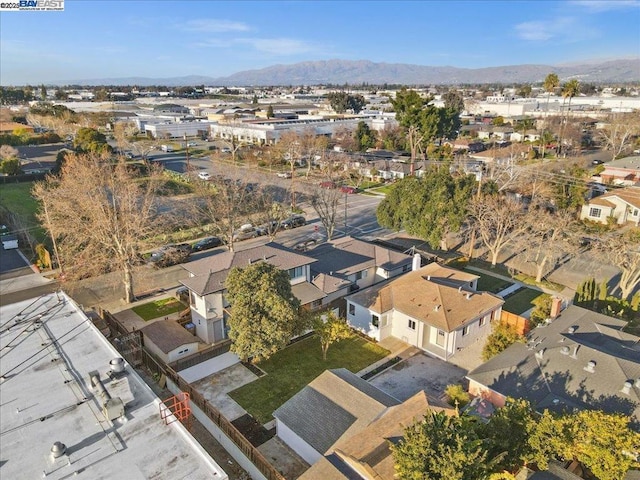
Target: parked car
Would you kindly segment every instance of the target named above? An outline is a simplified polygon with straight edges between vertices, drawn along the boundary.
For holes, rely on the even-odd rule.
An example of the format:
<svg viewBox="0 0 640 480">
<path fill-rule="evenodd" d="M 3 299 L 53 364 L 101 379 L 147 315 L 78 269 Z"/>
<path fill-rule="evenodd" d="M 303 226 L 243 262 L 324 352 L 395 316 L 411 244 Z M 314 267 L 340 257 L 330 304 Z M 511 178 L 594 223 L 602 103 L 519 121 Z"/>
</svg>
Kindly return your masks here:
<svg viewBox="0 0 640 480">
<path fill-rule="evenodd" d="M 158 267 L 165 267 L 181 263 L 187 260 L 191 253 L 191 245 L 184 243 L 182 244 L 172 244 L 166 245 L 153 252 L 149 258 L 149 262 L 152 263 Z"/>
<path fill-rule="evenodd" d="M 280 226 L 280 222 L 273 220 L 273 221 L 265 223 L 257 227 L 256 228 L 258 235 L 262 236 L 277 232 L 279 230 Z"/>
<path fill-rule="evenodd" d="M 592 159 L 592 164 L 595 165 L 600 165 L 604 163 L 603 161 L 598 159 L 594 159 L 593 161 Z"/>
<path fill-rule="evenodd" d="M 349 194 L 356 194 L 358 189 L 356 187 L 350 186 L 345 185 L 340 187 L 341 192 Z"/>
<path fill-rule="evenodd" d="M 210 236 L 202 239 L 196 242 L 192 246 L 192 251 L 201 251 L 211 249 L 220 246 L 224 242 L 219 238 L 214 236 Z"/>
<path fill-rule="evenodd" d="M 289 229 L 298 227 L 302 226 L 306 224 L 306 220 L 304 216 L 300 215 L 294 215 L 282 221 L 281 224 L 282 228 Z"/>
<path fill-rule="evenodd" d="M 189 295 L 189 290 L 186 286 L 182 286 L 177 289 L 175 293 L 176 298 L 183 302 L 188 304 L 190 300 L 189 298 L 190 294 Z"/>
<path fill-rule="evenodd" d="M 207 172 L 200 172 L 199 171 L 198 176 L 199 179 L 207 181 L 211 179 L 211 175 Z"/>
<path fill-rule="evenodd" d="M 283 172 L 278 172 L 277 175 L 280 178 L 287 178 L 287 179 L 292 177 L 292 175 L 290 171 L 285 171 Z"/>
<path fill-rule="evenodd" d="M 257 229 L 250 224 L 242 225 L 238 230 L 234 232 L 232 237 L 234 241 L 241 241 L 257 237 L 258 233 Z"/>
<path fill-rule="evenodd" d="M 195 142 L 189 142 L 185 145 L 188 147 L 197 147 L 198 144 Z"/>
<path fill-rule="evenodd" d="M 221 151 L 221 153 L 229 154 L 231 153 L 231 149 L 227 147 L 223 147 L 220 151 Z"/>
</svg>

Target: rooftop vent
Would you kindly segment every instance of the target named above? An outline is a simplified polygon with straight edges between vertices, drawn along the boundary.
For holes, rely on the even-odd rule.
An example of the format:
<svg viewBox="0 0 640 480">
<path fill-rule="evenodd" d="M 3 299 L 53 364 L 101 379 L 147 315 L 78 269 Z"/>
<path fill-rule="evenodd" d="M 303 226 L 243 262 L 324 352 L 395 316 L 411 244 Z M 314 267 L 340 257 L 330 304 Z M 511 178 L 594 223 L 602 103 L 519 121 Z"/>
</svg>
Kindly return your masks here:
<svg viewBox="0 0 640 480">
<path fill-rule="evenodd" d="M 588 362 L 586 368 L 585 366 L 584 370 L 590 373 L 594 373 L 595 371 L 596 362 L 591 360 L 591 361 Z"/>
<path fill-rule="evenodd" d="M 630 393 L 631 389 L 633 386 L 633 382 L 628 380 L 629 381 L 624 382 L 621 392 L 628 395 Z"/>
<path fill-rule="evenodd" d="M 640 378 L 639 378 L 635 380 L 635 386 L 636 388 L 640 388 Z"/>
<path fill-rule="evenodd" d="M 544 356 L 544 354 L 546 349 L 544 348 L 543 348 L 536 352 L 536 357 L 540 358 L 541 360 Z"/>
<path fill-rule="evenodd" d="M 120 373 L 124 372 L 125 368 L 124 359 L 119 357 L 113 359 L 109 362 L 110 364 L 110 368 L 113 373 Z"/>
<path fill-rule="evenodd" d="M 575 332 L 577 328 L 576 326 L 572 326 L 568 328 L 567 332 L 570 334 L 576 333 Z"/>
<path fill-rule="evenodd" d="M 103 410 L 103 414 L 108 421 L 111 421 L 124 416 L 124 404 L 119 397 L 112 398 L 104 386 L 100 378 L 100 374 L 96 371 L 89 372 L 89 375 L 91 384 L 95 391 L 95 393 L 101 397 L 103 401 L 102 406 Z"/>
<path fill-rule="evenodd" d="M 50 452 L 53 458 L 58 458 L 65 454 L 66 452 L 66 446 L 63 442 L 56 441 L 51 448 Z"/>
<path fill-rule="evenodd" d="M 472 295 L 470 292 L 467 292 L 465 296 L 467 300 L 471 299 Z"/>
<path fill-rule="evenodd" d="M 564 355 L 569 355 L 570 351 L 570 348 L 567 346 L 563 346 L 561 349 L 561 353 Z"/>
<path fill-rule="evenodd" d="M 436 304 L 434 307 L 434 311 L 438 312 L 440 308 L 440 305 Z"/>
</svg>

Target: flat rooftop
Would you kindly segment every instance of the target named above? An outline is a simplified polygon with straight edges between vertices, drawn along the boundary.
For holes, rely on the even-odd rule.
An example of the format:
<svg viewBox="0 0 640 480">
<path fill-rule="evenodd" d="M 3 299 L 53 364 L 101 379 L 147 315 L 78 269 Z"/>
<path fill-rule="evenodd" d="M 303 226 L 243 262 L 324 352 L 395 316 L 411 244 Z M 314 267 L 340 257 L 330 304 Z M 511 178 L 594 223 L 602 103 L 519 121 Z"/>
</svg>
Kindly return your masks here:
<svg viewBox="0 0 640 480">
<path fill-rule="evenodd" d="M 110 361 L 121 356 L 66 293 L 59 292 L 0 307 L 0 478 L 89 479 L 227 479 L 227 475 L 178 421 L 166 425 L 160 416 L 159 407 L 160 401 L 134 370 L 124 361 L 125 371 L 112 376 Z M 124 415 L 109 421 L 103 413 L 104 395 L 91 382 L 89 372 L 97 372 L 104 388 L 112 400 L 120 399 L 124 405 Z M 55 442 L 62 442 L 66 447 L 66 453 L 56 458 L 50 453 Z"/>
</svg>

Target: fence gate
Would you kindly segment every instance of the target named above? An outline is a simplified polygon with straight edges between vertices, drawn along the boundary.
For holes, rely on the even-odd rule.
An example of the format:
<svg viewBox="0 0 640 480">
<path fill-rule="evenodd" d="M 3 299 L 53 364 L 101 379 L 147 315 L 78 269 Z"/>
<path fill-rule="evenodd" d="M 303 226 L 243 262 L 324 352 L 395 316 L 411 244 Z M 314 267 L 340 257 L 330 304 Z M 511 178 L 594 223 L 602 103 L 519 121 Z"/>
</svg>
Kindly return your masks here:
<svg viewBox="0 0 640 480">
<path fill-rule="evenodd" d="M 122 355 L 126 359 L 129 364 L 135 367 L 142 365 L 142 347 L 141 332 L 135 331 L 115 337 L 114 336 L 113 343 L 116 348 Z"/>
</svg>

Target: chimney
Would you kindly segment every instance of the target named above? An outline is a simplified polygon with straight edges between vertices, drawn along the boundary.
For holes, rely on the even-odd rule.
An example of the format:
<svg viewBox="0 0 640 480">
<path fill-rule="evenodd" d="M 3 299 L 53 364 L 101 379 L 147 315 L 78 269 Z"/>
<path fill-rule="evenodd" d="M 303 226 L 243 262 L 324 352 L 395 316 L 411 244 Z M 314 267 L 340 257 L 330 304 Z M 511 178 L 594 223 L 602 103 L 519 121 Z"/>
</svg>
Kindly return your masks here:
<svg viewBox="0 0 640 480">
<path fill-rule="evenodd" d="M 595 371 L 596 362 L 592 360 L 588 362 L 586 368 L 585 366 L 584 370 L 590 373 L 594 373 Z"/>
<path fill-rule="evenodd" d="M 559 297 L 553 297 L 552 302 L 550 314 L 550 319 L 554 319 L 558 317 L 562 309 L 562 299 Z"/>
<path fill-rule="evenodd" d="M 412 271 L 416 271 L 416 270 L 420 269 L 421 265 L 421 257 L 419 253 L 415 253 L 413 256 L 412 265 Z"/>
</svg>

